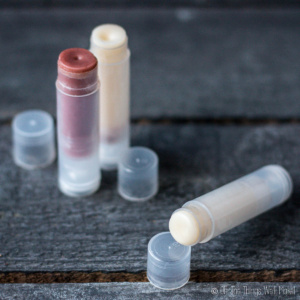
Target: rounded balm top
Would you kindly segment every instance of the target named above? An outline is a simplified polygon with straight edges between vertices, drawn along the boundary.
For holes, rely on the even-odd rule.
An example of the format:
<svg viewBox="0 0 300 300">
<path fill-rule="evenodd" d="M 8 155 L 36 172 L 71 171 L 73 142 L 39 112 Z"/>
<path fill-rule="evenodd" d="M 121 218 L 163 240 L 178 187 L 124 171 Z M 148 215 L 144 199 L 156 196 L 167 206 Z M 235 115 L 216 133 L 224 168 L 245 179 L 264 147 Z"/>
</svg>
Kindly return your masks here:
<svg viewBox="0 0 300 300">
<path fill-rule="evenodd" d="M 128 48 L 128 38 L 125 30 L 120 26 L 113 24 L 104 24 L 95 28 L 92 32 L 90 42 L 90 49 L 92 53 L 94 53 L 98 60 L 99 64 L 109 65 L 110 64 L 117 65 L 128 60 L 130 55 L 130 52 Z M 102 69 L 99 69 L 100 74 Z"/>
<path fill-rule="evenodd" d="M 79 48 L 71 48 L 65 50 L 60 53 L 58 60 L 58 67 L 68 72 L 73 73 L 83 73 L 88 72 L 96 68 L 97 64 L 97 60 L 95 56 L 89 51 L 85 49 Z"/>
<path fill-rule="evenodd" d="M 127 38 L 126 31 L 120 26 L 113 24 L 104 24 L 97 27 L 92 31 L 91 40 L 92 43 L 101 48 L 108 49 L 114 49 L 122 46 L 127 43 Z"/>
<path fill-rule="evenodd" d="M 199 224 L 196 217 L 194 215 L 190 210 L 183 208 L 177 210 L 173 213 L 169 222 L 169 228 L 172 235 L 174 239 L 182 245 L 191 246 L 196 244 L 200 242 L 201 236 L 201 232 Z"/>
<path fill-rule="evenodd" d="M 71 48 L 65 50 L 60 53 L 58 60 L 58 75 L 56 85 L 59 90 L 64 93 L 69 95 L 80 96 L 88 94 L 94 92 L 98 89 L 99 85 L 98 74 L 98 62 L 95 56 L 89 51 L 85 49 L 79 48 Z"/>
</svg>

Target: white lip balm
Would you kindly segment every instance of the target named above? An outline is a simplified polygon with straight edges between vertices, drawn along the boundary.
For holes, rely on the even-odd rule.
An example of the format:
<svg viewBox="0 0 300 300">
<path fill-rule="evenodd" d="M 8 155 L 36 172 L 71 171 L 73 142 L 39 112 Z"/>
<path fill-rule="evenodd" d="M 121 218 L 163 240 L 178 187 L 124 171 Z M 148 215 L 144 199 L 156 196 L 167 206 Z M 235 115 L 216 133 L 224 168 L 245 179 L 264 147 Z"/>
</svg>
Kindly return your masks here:
<svg viewBox="0 0 300 300">
<path fill-rule="evenodd" d="M 128 39 L 125 31 L 122 27 L 112 24 L 105 24 L 95 28 L 92 32 L 91 37 L 90 51 L 95 55 L 98 61 L 98 73 L 101 84 L 100 91 L 100 159 L 101 168 L 107 170 L 116 169 L 121 155 L 129 146 L 129 113 L 130 91 L 130 52 L 128 48 Z"/>
<path fill-rule="evenodd" d="M 225 232 L 276 206 L 281 204 L 289 198 L 292 192 L 292 181 L 290 176 L 284 168 L 278 165 L 270 165 L 260 168 L 254 172 L 184 204 L 183 207 L 177 210 L 173 213 L 169 222 L 169 229 L 174 239 L 181 244 L 189 246 L 199 243 L 204 243 Z"/>
</svg>

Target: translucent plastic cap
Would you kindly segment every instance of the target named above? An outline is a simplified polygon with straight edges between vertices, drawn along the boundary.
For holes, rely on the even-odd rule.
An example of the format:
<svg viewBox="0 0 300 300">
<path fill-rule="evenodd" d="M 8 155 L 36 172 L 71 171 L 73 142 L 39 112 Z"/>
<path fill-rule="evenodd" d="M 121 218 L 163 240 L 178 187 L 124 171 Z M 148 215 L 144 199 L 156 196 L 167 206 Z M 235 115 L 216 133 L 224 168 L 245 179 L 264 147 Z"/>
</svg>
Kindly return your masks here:
<svg viewBox="0 0 300 300">
<path fill-rule="evenodd" d="M 155 152 L 147 148 L 143 147 L 131 147 L 123 154 L 119 163 L 118 174 L 118 190 L 120 195 L 124 198 L 131 201 L 144 201 L 149 199 L 157 193 L 158 189 L 158 158 Z"/>
<path fill-rule="evenodd" d="M 47 166 L 53 162 L 55 158 L 54 128 L 53 119 L 49 113 L 39 110 L 29 110 L 18 114 L 14 117 L 12 126 L 13 136 L 13 154 L 14 160 L 17 165 L 26 169 L 33 169 Z"/>
<path fill-rule="evenodd" d="M 147 274 L 150 283 L 159 288 L 169 290 L 180 288 L 186 284 L 190 277 L 191 247 L 182 245 L 175 241 L 170 232 L 164 232 L 153 236 L 148 245 Z"/>
</svg>

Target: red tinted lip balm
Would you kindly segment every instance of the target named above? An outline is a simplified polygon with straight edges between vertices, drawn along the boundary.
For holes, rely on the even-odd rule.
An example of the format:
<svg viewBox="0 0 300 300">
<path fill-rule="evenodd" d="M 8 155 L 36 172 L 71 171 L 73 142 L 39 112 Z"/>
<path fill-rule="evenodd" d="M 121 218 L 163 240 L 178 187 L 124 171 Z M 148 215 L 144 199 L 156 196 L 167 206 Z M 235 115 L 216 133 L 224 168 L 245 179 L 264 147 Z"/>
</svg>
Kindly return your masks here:
<svg viewBox="0 0 300 300">
<path fill-rule="evenodd" d="M 98 86 L 98 82 L 97 69 L 98 65 L 97 60 L 93 54 L 86 49 L 76 48 L 72 48 L 63 51 L 59 56 L 58 61 L 58 69 L 57 88 L 64 92 L 64 93 L 76 96 L 85 95 L 94 91 Z"/>
<path fill-rule="evenodd" d="M 59 55 L 58 62 L 58 66 L 59 68 L 71 73 L 85 73 L 90 71 L 97 67 L 97 61 L 94 55 L 85 49 L 79 48 L 72 48 L 64 51 Z"/>
<path fill-rule="evenodd" d="M 70 196 L 84 196 L 92 193 L 98 189 L 100 183 L 99 160 L 98 156 L 99 140 L 99 82 L 97 72 L 97 60 L 92 53 L 87 50 L 79 48 L 73 48 L 62 51 L 59 56 L 58 61 L 58 75 L 56 83 L 57 93 L 58 151 L 59 149 L 59 184 L 61 191 Z"/>
</svg>

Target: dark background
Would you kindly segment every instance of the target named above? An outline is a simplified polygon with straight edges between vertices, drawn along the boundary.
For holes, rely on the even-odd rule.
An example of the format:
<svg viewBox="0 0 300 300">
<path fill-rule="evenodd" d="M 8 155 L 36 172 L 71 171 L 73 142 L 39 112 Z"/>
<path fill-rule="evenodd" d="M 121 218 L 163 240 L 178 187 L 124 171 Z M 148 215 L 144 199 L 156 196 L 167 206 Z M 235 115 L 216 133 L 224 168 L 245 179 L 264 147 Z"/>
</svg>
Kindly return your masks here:
<svg viewBox="0 0 300 300">
<path fill-rule="evenodd" d="M 273 8 L 296 7 L 300 7 L 300 1 L 294 0 L 168 0 L 140 0 L 106 0 L 102 1 L 92 0 L 30 0 L 11 0 L 13 1 L 0 0 L 0 6 L 3 7 L 24 8 L 41 7 L 49 8 L 60 7 L 74 7 L 78 8 L 82 7 L 91 8 L 103 7 L 128 8 L 136 8 L 147 7 L 151 8 L 162 7 L 168 8 L 169 7 L 183 7 L 206 8 Z"/>
</svg>

